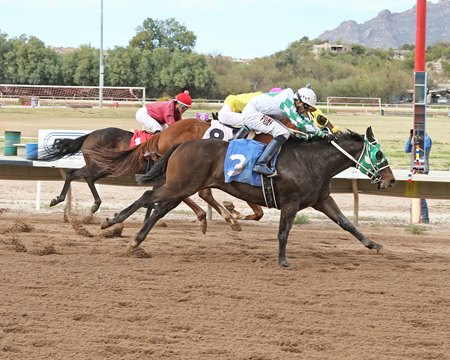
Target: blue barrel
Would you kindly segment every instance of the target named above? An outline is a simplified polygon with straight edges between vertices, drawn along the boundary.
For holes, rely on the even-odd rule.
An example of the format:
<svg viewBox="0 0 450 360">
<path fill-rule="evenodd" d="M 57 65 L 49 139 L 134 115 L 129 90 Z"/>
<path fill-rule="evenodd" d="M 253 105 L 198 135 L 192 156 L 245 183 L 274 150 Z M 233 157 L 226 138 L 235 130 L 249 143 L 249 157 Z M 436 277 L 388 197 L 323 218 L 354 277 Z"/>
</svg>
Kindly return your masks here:
<svg viewBox="0 0 450 360">
<path fill-rule="evenodd" d="M 21 132 L 17 131 L 5 131 L 4 144 L 4 155 L 7 156 L 17 156 L 17 147 L 13 145 L 21 142 Z"/>
<path fill-rule="evenodd" d="M 38 158 L 38 143 L 29 143 L 25 144 L 25 155 L 26 159 L 31 160 L 37 160 Z"/>
</svg>

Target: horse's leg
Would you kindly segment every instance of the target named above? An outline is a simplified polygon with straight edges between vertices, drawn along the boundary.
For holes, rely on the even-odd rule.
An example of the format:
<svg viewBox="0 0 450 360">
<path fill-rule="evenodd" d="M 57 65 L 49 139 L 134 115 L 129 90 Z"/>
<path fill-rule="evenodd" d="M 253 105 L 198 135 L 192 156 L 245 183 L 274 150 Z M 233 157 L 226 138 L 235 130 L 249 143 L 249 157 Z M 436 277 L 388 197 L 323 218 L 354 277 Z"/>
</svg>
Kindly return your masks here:
<svg viewBox="0 0 450 360">
<path fill-rule="evenodd" d="M 205 234 L 207 229 L 207 227 L 206 212 L 197 204 L 191 199 L 189 197 L 182 200 L 187 205 L 193 210 L 197 217 L 197 218 L 200 222 L 200 228 L 203 234 Z"/>
<path fill-rule="evenodd" d="M 237 231 L 242 231 L 241 227 L 234 217 L 221 205 L 216 201 L 212 195 L 212 193 L 211 189 L 207 188 L 199 191 L 198 192 L 199 197 L 201 198 L 215 209 L 225 220 L 231 224 L 231 226 L 232 230 Z"/>
<path fill-rule="evenodd" d="M 222 203 L 226 210 L 230 212 L 230 213 L 235 219 L 239 220 L 243 218 L 243 217 L 240 212 L 236 210 L 233 202 L 229 201 L 223 201 Z"/>
<path fill-rule="evenodd" d="M 361 242 L 365 246 L 370 249 L 375 249 L 378 254 L 383 246 L 368 239 L 355 227 L 351 221 L 346 218 L 337 205 L 332 197 L 328 196 L 326 199 L 319 201 L 313 205 L 313 208 L 325 214 L 326 215 L 343 229 L 349 232 Z"/>
<path fill-rule="evenodd" d="M 93 176 L 85 177 L 85 180 L 94 198 L 94 205 L 92 205 L 90 210 L 93 215 L 99 208 L 102 202 L 102 201 L 95 186 L 95 182 L 99 179 L 107 176 L 108 174 L 104 175 L 103 175 L 92 177 Z"/>
<path fill-rule="evenodd" d="M 144 222 L 145 221 L 151 216 L 153 209 L 153 205 L 149 205 L 147 208 L 144 218 Z"/>
<path fill-rule="evenodd" d="M 278 265 L 284 267 L 288 267 L 289 265 L 286 259 L 286 249 L 289 233 L 292 227 L 298 208 L 292 205 L 288 205 L 282 208 L 281 207 L 279 226 L 278 234 L 279 246 L 279 250 Z"/>
<path fill-rule="evenodd" d="M 146 207 L 150 204 L 149 199 L 154 190 L 146 190 L 141 197 L 119 213 L 115 215 L 113 219 L 106 218 L 101 224 L 101 229 L 107 228 L 115 224 L 122 222 L 142 207 Z"/>
<path fill-rule="evenodd" d="M 262 207 L 256 204 L 251 203 L 247 202 L 247 203 L 252 210 L 253 210 L 254 214 L 244 216 L 243 219 L 244 220 L 250 220 L 259 221 L 262 217 L 264 214 Z"/>
<path fill-rule="evenodd" d="M 154 208 L 154 210 L 152 214 L 149 218 L 145 220 L 143 225 L 139 231 L 134 239 L 129 242 L 128 246 L 129 251 L 139 246 L 146 237 L 158 220 L 165 216 L 167 213 L 179 205 L 181 201 L 174 200 L 176 201 L 158 203 Z"/>
<path fill-rule="evenodd" d="M 234 218 L 240 220 L 249 220 L 258 221 L 263 217 L 264 213 L 261 206 L 252 203 L 246 202 L 253 211 L 253 214 L 244 216 L 239 212 L 235 209 L 233 202 L 229 201 L 224 201 L 223 204 L 227 211 L 229 211 Z"/>
<path fill-rule="evenodd" d="M 70 186 L 71 182 L 76 179 L 84 179 L 88 185 L 94 198 L 94 204 L 91 208 L 91 214 L 95 213 L 98 209 L 100 207 L 101 201 L 100 197 L 95 186 L 95 182 L 99 179 L 109 175 L 104 173 L 94 176 L 90 175 L 94 172 L 94 169 L 85 166 L 79 169 L 75 169 L 68 171 L 66 176 L 64 185 L 60 195 L 51 200 L 50 207 L 54 206 L 64 201 Z"/>
<path fill-rule="evenodd" d="M 50 201 L 50 205 L 48 206 L 52 207 L 64 201 L 65 199 L 71 183 L 73 179 L 81 178 L 78 174 L 83 168 L 81 169 L 77 169 L 69 170 L 66 175 L 64 184 L 60 194 Z"/>
</svg>

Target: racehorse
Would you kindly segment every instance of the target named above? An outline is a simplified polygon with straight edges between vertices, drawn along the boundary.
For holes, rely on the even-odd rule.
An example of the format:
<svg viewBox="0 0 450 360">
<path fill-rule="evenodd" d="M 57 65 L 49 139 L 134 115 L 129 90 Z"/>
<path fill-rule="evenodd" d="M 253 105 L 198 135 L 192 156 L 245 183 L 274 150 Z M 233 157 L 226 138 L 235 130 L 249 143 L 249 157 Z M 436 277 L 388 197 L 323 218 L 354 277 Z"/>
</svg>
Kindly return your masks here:
<svg viewBox="0 0 450 360">
<path fill-rule="evenodd" d="M 61 193 L 50 201 L 50 206 L 54 206 L 64 201 L 72 181 L 76 179 L 84 179 L 88 185 L 94 198 L 94 203 L 90 209 L 92 214 L 98 210 L 102 202 L 95 186 L 96 181 L 112 174 L 101 163 L 100 159 L 96 156 L 96 152 L 91 150 L 98 147 L 114 151 L 129 150 L 133 132 L 111 127 L 110 128 L 100 129 L 75 139 L 57 139 L 46 155 L 41 157 L 40 160 L 47 161 L 56 160 L 68 155 L 73 155 L 82 150 L 86 165 L 79 169 L 72 169 L 68 171 Z M 177 122 L 163 131 L 156 134 L 139 147 L 134 168 L 122 173 L 122 175 L 145 173 L 148 162 L 142 154 L 147 153 L 159 155 L 166 153 L 172 145 L 188 141 L 201 139 L 206 131 L 211 126 L 207 122 L 195 119 L 185 119 Z M 240 225 L 230 213 L 213 198 L 211 189 L 204 189 L 199 192 L 199 197 L 209 204 L 230 223 L 233 230 L 241 230 Z M 195 213 L 201 224 L 202 233 L 206 231 L 206 212 L 192 200 L 187 198 L 183 200 Z M 258 220 L 264 215 L 261 206 L 249 204 L 254 213 L 243 217 L 244 220 Z"/>
<path fill-rule="evenodd" d="M 285 256 L 288 236 L 297 212 L 307 207 L 312 207 L 326 215 L 343 229 L 349 232 L 368 248 L 379 252 L 382 246 L 370 240 L 363 234 L 346 218 L 330 195 L 330 182 L 332 177 L 351 166 L 355 166 L 363 173 L 368 175 L 373 183 L 377 183 L 379 189 L 393 187 L 396 181 L 388 162 L 373 134 L 370 126 L 364 136 L 350 131 L 338 133 L 338 141 L 329 143 L 322 140 L 300 141 L 290 138 L 283 147 L 276 164 L 279 176 L 275 178 L 274 191 L 280 214 L 278 235 L 279 245 L 278 264 L 284 267 L 289 266 Z M 152 204 L 156 204 L 153 214 L 146 220 L 134 239 L 129 243 L 129 250 L 137 247 L 146 237 L 156 222 L 179 204 L 182 199 L 204 188 L 218 188 L 240 199 L 265 206 L 265 199 L 261 188 L 238 182 L 224 183 L 224 163 L 229 143 L 211 139 L 184 143 L 175 146 L 163 156 L 147 175 L 140 179 L 142 184 L 164 181 L 162 186 L 145 192 L 138 200 L 111 219 L 105 219 L 101 226 L 104 228 L 123 221 L 138 209 Z"/>
</svg>

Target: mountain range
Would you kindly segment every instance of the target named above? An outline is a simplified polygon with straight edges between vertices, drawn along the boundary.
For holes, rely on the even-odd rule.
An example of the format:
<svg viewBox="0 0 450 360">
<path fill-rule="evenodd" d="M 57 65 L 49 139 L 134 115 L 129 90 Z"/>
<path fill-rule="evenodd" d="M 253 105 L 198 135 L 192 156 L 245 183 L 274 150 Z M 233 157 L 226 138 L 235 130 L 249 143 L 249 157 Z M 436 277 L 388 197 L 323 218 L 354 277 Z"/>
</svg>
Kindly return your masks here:
<svg viewBox="0 0 450 360">
<path fill-rule="evenodd" d="M 326 40 L 331 43 L 340 42 L 344 44 L 357 44 L 372 48 L 389 49 L 397 49 L 406 44 L 415 44 L 416 36 L 416 6 L 401 13 L 393 13 L 386 9 L 381 11 L 376 17 L 361 24 L 351 20 L 342 22 L 339 26 L 332 30 L 326 31 L 319 35 L 317 39 Z M 437 4 L 427 2 L 426 13 L 426 46 L 433 45 L 439 42 L 450 42 L 450 0 L 440 0 Z"/>
</svg>

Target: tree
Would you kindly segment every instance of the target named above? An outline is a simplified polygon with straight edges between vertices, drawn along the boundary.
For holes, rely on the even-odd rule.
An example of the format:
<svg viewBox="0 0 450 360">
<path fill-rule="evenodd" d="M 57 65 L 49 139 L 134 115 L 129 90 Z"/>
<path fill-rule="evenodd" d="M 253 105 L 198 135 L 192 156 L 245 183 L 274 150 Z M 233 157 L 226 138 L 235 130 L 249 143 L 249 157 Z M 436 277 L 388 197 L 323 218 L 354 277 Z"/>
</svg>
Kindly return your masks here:
<svg viewBox="0 0 450 360">
<path fill-rule="evenodd" d="M 116 47 L 115 49 L 109 52 L 107 59 L 105 62 L 105 83 L 111 86 L 138 86 L 141 77 L 138 71 L 136 71 L 139 67 L 143 53 L 144 52 L 136 48 L 126 47 L 128 48 L 120 47 Z"/>
<path fill-rule="evenodd" d="M 174 51 L 171 55 L 170 63 L 166 64 L 163 68 L 154 70 L 160 74 L 161 84 L 164 89 L 164 93 L 167 95 L 172 95 L 184 89 L 188 89 L 193 97 L 208 96 L 215 85 L 215 77 L 207 63 L 204 55 L 189 53 L 187 54 L 180 51 Z"/>
<path fill-rule="evenodd" d="M 44 42 L 33 36 L 29 38 L 22 34 L 21 36 L 10 41 L 10 46 L 9 51 L 4 54 L 4 59 L 3 63 L 4 71 L 4 78 L 5 82 L 20 84 L 28 84 L 32 85 L 43 84 L 56 84 L 60 81 L 59 74 L 59 60 L 57 55 L 51 48 L 46 48 Z"/>
<path fill-rule="evenodd" d="M 132 47 L 137 47 L 141 49 L 152 50 L 159 48 L 166 48 L 172 51 L 177 50 L 187 52 L 191 52 L 195 45 L 197 37 L 192 31 L 188 31 L 185 25 L 181 24 L 173 18 L 170 18 L 166 20 L 153 20 L 151 17 L 144 20 L 143 25 L 137 28 L 137 34 L 130 40 L 129 45 Z"/>
<path fill-rule="evenodd" d="M 65 85 L 92 86 L 97 86 L 99 79 L 99 57 L 100 53 L 98 49 L 92 48 L 89 46 L 83 45 L 74 52 L 62 55 L 61 73 Z"/>
<path fill-rule="evenodd" d="M 10 50 L 11 52 L 12 45 L 8 38 L 7 34 L 3 33 L 0 30 L 0 83 L 6 82 L 5 81 L 5 64 L 4 66 L 5 59 L 5 54 L 7 54 Z"/>
</svg>

